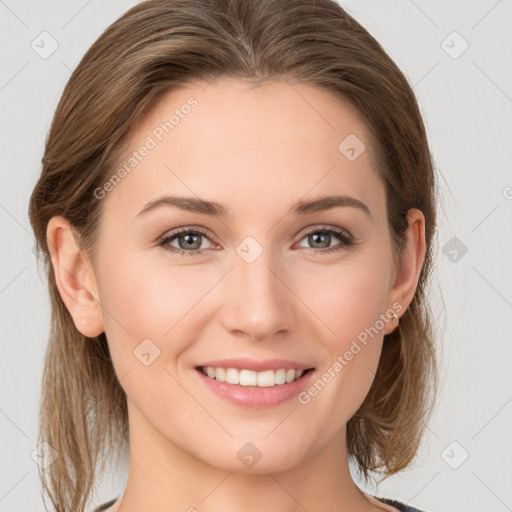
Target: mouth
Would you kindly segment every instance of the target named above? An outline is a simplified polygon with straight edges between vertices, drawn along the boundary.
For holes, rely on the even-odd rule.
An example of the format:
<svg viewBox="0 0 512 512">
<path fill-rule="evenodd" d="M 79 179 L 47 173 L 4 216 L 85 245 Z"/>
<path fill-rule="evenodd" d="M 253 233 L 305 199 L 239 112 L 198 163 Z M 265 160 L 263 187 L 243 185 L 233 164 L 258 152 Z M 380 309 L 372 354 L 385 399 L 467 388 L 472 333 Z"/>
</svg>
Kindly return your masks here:
<svg viewBox="0 0 512 512">
<path fill-rule="evenodd" d="M 315 368 L 289 368 L 265 369 L 261 371 L 250 370 L 245 368 L 240 368 L 212 366 L 195 366 L 195 372 L 210 394 L 239 407 L 258 409 L 274 407 L 290 401 L 311 383 L 316 373 Z"/>
<path fill-rule="evenodd" d="M 198 366 L 195 368 L 210 379 L 229 384 L 244 387 L 250 387 L 263 388 L 283 386 L 297 381 L 303 378 L 315 368 L 296 368 L 286 368 L 270 369 L 262 371 L 256 371 L 248 369 L 230 368 L 210 366 Z"/>
</svg>

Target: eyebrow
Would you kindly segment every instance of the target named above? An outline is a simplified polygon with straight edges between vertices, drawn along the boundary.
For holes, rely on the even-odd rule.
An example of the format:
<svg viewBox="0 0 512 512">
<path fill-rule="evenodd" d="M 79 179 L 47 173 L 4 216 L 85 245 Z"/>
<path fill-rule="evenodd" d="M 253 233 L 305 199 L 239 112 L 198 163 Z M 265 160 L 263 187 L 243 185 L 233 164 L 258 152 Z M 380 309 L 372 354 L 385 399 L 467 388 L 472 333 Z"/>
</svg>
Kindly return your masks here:
<svg viewBox="0 0 512 512">
<path fill-rule="evenodd" d="M 163 206 L 180 208 L 182 210 L 217 217 L 221 217 L 232 216 L 232 213 L 220 204 L 216 202 L 192 197 L 172 196 L 163 196 L 147 203 L 137 215 L 137 217 Z M 318 212 L 330 210 L 337 207 L 351 207 L 359 209 L 371 218 L 372 216 L 369 207 L 358 199 L 349 196 L 339 195 L 330 195 L 307 201 L 301 200 L 294 204 L 288 213 L 301 215 L 305 215 Z"/>
</svg>

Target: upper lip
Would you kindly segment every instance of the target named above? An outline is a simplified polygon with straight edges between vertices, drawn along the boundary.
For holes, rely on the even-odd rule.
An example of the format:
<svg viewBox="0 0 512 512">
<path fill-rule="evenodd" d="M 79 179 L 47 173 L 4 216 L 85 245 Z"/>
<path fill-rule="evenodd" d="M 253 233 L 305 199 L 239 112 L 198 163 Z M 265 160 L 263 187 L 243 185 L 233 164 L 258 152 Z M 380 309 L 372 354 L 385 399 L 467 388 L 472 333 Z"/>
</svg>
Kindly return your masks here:
<svg viewBox="0 0 512 512">
<path fill-rule="evenodd" d="M 277 370 L 282 368 L 287 369 L 300 369 L 304 370 L 313 368 L 313 366 L 295 361 L 280 359 L 275 359 L 259 360 L 244 358 L 239 358 L 235 359 L 228 359 L 207 361 L 199 365 L 201 367 L 216 367 L 227 368 L 246 369 L 258 372 L 269 370 Z"/>
</svg>

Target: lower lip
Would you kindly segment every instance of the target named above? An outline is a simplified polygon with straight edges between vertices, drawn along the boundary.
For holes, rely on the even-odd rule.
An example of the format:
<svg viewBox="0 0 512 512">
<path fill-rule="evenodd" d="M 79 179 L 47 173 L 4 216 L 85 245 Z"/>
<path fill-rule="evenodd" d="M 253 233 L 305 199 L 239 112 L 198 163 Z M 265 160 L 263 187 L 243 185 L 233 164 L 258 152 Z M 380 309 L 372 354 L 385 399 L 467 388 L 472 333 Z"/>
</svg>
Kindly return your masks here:
<svg viewBox="0 0 512 512">
<path fill-rule="evenodd" d="M 292 382 L 280 385 L 269 387 L 245 386 L 231 384 L 213 379 L 204 374 L 201 370 L 195 370 L 206 385 L 215 393 L 219 396 L 237 405 L 241 406 L 259 408 L 275 406 L 284 402 L 297 395 L 308 383 L 311 379 L 314 369 L 309 370 L 298 379 Z"/>
</svg>

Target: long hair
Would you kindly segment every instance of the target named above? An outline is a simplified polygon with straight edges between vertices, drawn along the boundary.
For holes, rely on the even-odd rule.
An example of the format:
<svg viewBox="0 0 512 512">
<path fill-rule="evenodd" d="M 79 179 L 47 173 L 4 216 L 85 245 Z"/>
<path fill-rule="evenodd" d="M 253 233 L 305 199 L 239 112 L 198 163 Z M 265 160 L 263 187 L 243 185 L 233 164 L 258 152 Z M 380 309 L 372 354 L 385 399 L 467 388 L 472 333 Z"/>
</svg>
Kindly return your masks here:
<svg viewBox="0 0 512 512">
<path fill-rule="evenodd" d="M 419 208 L 425 217 L 427 250 L 413 301 L 400 320 L 400 328 L 385 337 L 375 380 L 363 404 L 347 425 L 347 451 L 362 475 L 377 474 L 386 477 L 406 467 L 416 455 L 435 397 L 438 378 L 430 311 L 425 292 L 429 280 L 436 222 L 434 170 L 423 122 L 413 91 L 406 78 L 369 32 L 332 0 L 150 0 L 137 4 L 106 29 L 86 53 L 66 84 L 52 122 L 42 160 L 42 171 L 30 199 L 29 216 L 47 276 L 51 306 L 51 325 L 44 366 L 39 418 L 39 441 L 48 443 L 59 456 L 45 471 L 39 469 L 42 485 L 57 511 L 82 512 L 106 461 L 123 453 L 129 440 L 126 396 L 116 377 L 104 333 L 91 340 L 78 332 L 57 288 L 46 238 L 46 228 L 51 217 L 61 215 L 69 220 L 83 250 L 92 256 L 103 204 L 93 192 L 113 175 L 130 134 L 164 95 L 193 81 L 210 81 L 222 75 L 259 83 L 280 75 L 319 86 L 354 106 L 362 117 L 374 141 L 379 175 L 385 185 L 388 222 L 393 249 L 398 261 L 406 239 L 408 209 Z"/>
</svg>

